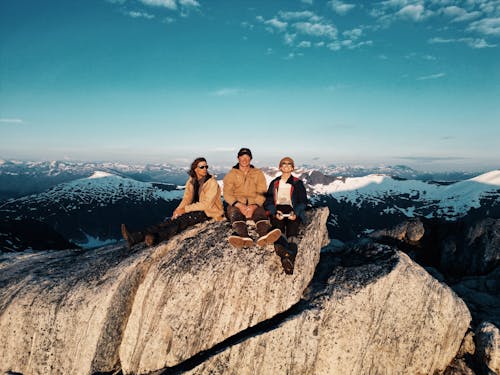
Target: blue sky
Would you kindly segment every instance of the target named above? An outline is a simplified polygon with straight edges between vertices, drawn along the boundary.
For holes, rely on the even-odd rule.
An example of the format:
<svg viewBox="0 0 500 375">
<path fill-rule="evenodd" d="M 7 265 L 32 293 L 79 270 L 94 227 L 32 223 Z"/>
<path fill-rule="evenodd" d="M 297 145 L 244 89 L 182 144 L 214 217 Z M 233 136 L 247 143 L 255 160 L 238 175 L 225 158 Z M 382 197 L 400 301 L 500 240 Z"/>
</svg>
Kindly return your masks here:
<svg viewBox="0 0 500 375">
<path fill-rule="evenodd" d="M 4 0 L 0 2 L 0 158 L 39 159 L 106 160 L 183 163 L 203 154 L 215 163 L 232 162 L 240 146 L 251 147 L 256 164 L 276 163 L 282 155 L 290 155 L 300 163 L 371 163 L 404 164 L 427 170 L 440 169 L 500 168 L 500 0 L 449 1 L 445 0 L 398 0 L 363 2 L 304 0 L 268 1 L 139 0 L 32 1 Z"/>
</svg>

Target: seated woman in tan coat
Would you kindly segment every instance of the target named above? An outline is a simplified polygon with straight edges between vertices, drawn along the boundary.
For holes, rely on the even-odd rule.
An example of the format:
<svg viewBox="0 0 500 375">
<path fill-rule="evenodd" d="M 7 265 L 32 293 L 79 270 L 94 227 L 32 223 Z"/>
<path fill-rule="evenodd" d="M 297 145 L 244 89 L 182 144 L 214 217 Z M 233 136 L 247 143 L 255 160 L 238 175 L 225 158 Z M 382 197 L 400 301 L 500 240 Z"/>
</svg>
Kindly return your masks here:
<svg viewBox="0 0 500 375">
<path fill-rule="evenodd" d="M 199 157 L 194 160 L 191 166 L 183 198 L 179 205 L 175 210 L 172 217 L 164 222 L 146 229 L 140 232 L 129 232 L 123 223 L 121 227 L 121 231 L 124 238 L 128 243 L 129 248 L 138 243 L 144 241 L 148 246 L 152 246 L 162 241 L 170 239 L 174 235 L 193 225 L 203 222 L 210 219 L 222 220 L 224 214 L 220 188 L 215 178 L 208 173 L 208 166 L 205 158 Z"/>
</svg>

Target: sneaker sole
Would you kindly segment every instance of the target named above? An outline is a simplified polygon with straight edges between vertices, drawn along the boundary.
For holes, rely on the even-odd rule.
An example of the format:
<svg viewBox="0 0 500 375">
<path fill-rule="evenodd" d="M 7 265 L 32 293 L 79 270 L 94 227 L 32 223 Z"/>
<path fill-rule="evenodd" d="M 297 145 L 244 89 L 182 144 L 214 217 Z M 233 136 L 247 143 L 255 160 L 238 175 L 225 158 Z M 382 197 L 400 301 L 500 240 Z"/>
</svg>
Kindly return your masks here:
<svg viewBox="0 0 500 375">
<path fill-rule="evenodd" d="M 279 239 L 281 235 L 281 231 L 277 228 L 272 230 L 265 235 L 261 237 L 257 240 L 257 244 L 262 247 L 264 247 L 269 244 L 273 244 L 275 242 Z"/>
<path fill-rule="evenodd" d="M 228 242 L 233 246 L 237 248 L 241 248 L 254 246 L 253 245 L 253 241 L 249 238 L 242 237 L 238 236 L 231 236 L 228 238 Z"/>
</svg>

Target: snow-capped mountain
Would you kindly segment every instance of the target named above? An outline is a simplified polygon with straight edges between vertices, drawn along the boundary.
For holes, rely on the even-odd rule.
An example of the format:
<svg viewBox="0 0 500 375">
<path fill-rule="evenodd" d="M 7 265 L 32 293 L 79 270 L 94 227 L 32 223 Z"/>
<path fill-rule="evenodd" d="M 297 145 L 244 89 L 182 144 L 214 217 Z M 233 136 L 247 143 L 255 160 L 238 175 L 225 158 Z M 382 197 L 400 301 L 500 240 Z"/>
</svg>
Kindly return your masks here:
<svg viewBox="0 0 500 375">
<path fill-rule="evenodd" d="M 184 184 L 187 178 L 186 170 L 169 164 L 130 164 L 111 162 L 80 162 L 52 161 L 36 162 L 7 160 L 0 160 L 0 199 L 17 198 L 24 195 L 39 193 L 58 184 L 72 181 L 90 176 L 97 171 L 102 171 L 145 182 L 159 182 L 177 184 Z"/>
<path fill-rule="evenodd" d="M 120 238 L 120 232 L 119 227 L 121 223 L 126 223 L 133 227 L 140 227 L 156 223 L 171 213 L 181 198 L 183 192 L 172 185 L 156 183 L 142 182 L 101 171 L 97 171 L 89 177 L 57 185 L 44 192 L 6 201 L 0 204 L 0 218 L 4 220 L 34 219 L 47 223 L 64 236 L 72 241 L 84 246 L 99 244 L 103 241 Z"/>
<path fill-rule="evenodd" d="M 329 223 L 332 236 L 344 240 L 352 239 L 363 232 L 395 225 L 412 217 L 422 217 L 430 219 L 456 220 L 467 217 L 471 218 L 500 217 L 500 171 L 493 171 L 468 180 L 462 181 L 452 184 L 443 185 L 412 180 L 402 180 L 380 175 L 373 175 L 357 178 L 348 178 L 344 181 L 335 181 L 327 185 L 311 185 L 311 200 L 314 205 L 329 205 L 331 213 Z"/>
<path fill-rule="evenodd" d="M 85 170 L 88 175 L 77 179 L 72 173 L 72 180 L 52 186 L 42 192 L 0 202 L 0 220 L 7 221 L 23 219 L 36 220 L 46 223 L 69 240 L 86 247 L 120 239 L 119 225 L 124 222 L 132 229 L 140 229 L 159 222 L 171 214 L 184 193 L 174 185 L 157 182 L 145 182 L 140 179 L 151 178 L 152 173 L 165 174 L 164 179 L 169 180 L 168 173 L 177 174 L 183 185 L 187 176 L 184 169 L 171 169 L 167 166 L 146 167 L 112 164 L 114 169 L 120 169 L 121 173 L 111 173 L 110 168 L 96 171 L 97 163 L 87 163 L 75 169 L 75 165 L 57 162 L 42 164 L 46 175 L 59 175 Z M 312 206 L 329 206 L 331 214 L 328 224 L 331 237 L 342 240 L 352 239 L 364 232 L 391 226 L 412 217 L 437 218 L 453 220 L 463 217 L 500 217 L 500 170 L 489 172 L 476 177 L 456 182 L 439 183 L 384 174 L 370 174 L 358 177 L 353 177 L 323 173 L 319 170 L 300 167 L 293 173 L 304 181 Z M 279 172 L 278 168 L 263 168 L 268 184 Z M 224 173 L 218 173 L 218 181 L 223 189 L 222 180 Z M 4 162 L 12 171 L 16 163 Z M 29 181 L 41 181 L 37 174 Z M 126 177 L 127 173 L 139 178 Z M 31 166 L 36 170 L 40 166 Z"/>
</svg>

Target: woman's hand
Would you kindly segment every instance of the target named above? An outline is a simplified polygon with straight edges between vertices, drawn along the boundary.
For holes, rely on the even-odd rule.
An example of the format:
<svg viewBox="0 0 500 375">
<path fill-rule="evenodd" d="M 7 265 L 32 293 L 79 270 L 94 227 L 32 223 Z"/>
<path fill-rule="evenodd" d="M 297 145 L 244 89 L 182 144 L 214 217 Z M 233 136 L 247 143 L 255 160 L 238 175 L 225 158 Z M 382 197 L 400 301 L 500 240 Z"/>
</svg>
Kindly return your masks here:
<svg viewBox="0 0 500 375">
<path fill-rule="evenodd" d="M 278 210 L 276 213 L 275 218 L 276 216 L 276 219 L 280 220 L 280 221 L 284 219 L 283 214 L 282 212 Z"/>
<path fill-rule="evenodd" d="M 177 208 L 174 212 L 172 216 L 172 219 L 174 219 L 182 215 L 186 212 L 184 208 Z"/>
<path fill-rule="evenodd" d="M 293 210 L 290 214 L 290 216 L 288 218 L 293 221 L 296 220 L 297 217 L 294 211 Z"/>
</svg>

